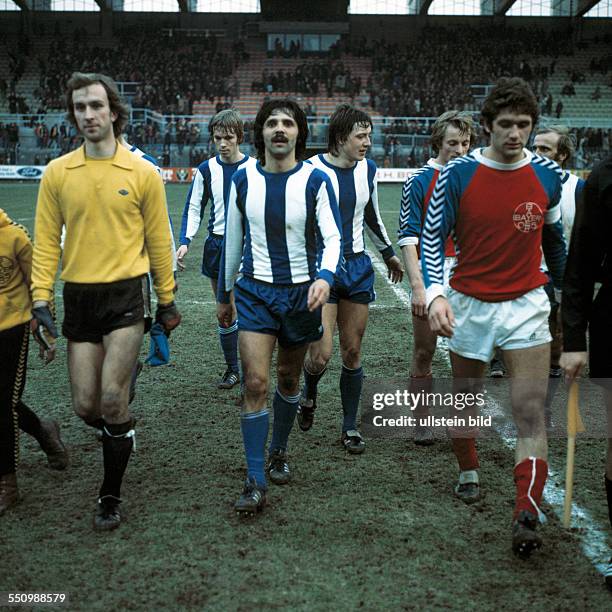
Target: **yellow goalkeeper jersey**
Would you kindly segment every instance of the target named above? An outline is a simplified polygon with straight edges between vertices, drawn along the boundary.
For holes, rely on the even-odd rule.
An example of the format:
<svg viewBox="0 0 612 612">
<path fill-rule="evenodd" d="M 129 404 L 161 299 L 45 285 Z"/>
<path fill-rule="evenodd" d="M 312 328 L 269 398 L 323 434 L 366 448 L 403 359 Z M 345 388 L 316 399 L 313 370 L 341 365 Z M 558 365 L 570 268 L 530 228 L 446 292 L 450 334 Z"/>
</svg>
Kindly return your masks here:
<svg viewBox="0 0 612 612">
<path fill-rule="evenodd" d="M 29 287 L 32 258 L 32 245 L 26 230 L 24 227 L 12 222 L 4 210 L 0 208 L 0 332 L 31 320 L 31 305 Z"/>
<path fill-rule="evenodd" d="M 54 282 L 60 258 L 62 262 L 61 280 L 77 283 L 107 283 L 136 277 L 151 272 L 155 289 L 160 303 L 167 304 L 173 300 L 174 282 L 170 250 L 171 242 L 163 182 L 158 172 L 149 162 L 132 154 L 125 147 L 117 145 L 113 158 L 97 159 L 86 157 L 84 146 L 51 162 L 44 173 L 40 186 L 36 211 L 32 279 L 32 300 L 52 300 Z M 63 254 L 60 244 L 62 225 L 67 226 Z"/>
</svg>

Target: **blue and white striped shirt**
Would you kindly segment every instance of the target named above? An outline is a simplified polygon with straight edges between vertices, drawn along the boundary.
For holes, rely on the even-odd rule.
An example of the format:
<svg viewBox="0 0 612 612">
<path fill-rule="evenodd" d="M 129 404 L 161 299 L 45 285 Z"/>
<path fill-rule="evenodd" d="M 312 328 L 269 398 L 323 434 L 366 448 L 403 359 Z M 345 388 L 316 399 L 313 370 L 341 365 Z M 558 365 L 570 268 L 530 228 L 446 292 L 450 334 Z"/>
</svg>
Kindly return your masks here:
<svg viewBox="0 0 612 612">
<path fill-rule="evenodd" d="M 189 245 L 199 229 L 207 202 L 211 199 L 211 209 L 208 226 L 209 235 L 214 234 L 224 236 L 225 214 L 232 176 L 237 170 L 245 165 L 254 165 L 257 160 L 245 154 L 242 159 L 235 163 L 230 164 L 222 161 L 219 156 L 206 160 L 198 167 L 185 203 L 181 227 L 180 240 L 180 245 Z"/>
<path fill-rule="evenodd" d="M 371 160 L 364 159 L 358 162 L 351 168 L 344 168 L 338 167 L 328 162 L 322 153 L 307 160 L 312 164 L 326 173 L 331 180 L 339 207 L 342 223 L 342 232 L 345 257 L 365 250 L 364 233 L 365 228 L 376 249 L 381 252 L 384 259 L 388 259 L 394 255 L 394 251 L 379 212 L 376 173 L 376 164 Z"/>
<path fill-rule="evenodd" d="M 292 170 L 282 173 L 265 172 L 259 163 L 241 168 L 233 177 L 228 203 L 224 244 L 219 276 L 218 302 L 227 303 L 238 271 L 247 277 L 275 285 L 293 285 L 322 278 L 332 286 L 342 258 L 342 240 L 340 230 L 340 216 L 333 188 L 328 176 L 310 164 L 299 162 Z"/>
</svg>

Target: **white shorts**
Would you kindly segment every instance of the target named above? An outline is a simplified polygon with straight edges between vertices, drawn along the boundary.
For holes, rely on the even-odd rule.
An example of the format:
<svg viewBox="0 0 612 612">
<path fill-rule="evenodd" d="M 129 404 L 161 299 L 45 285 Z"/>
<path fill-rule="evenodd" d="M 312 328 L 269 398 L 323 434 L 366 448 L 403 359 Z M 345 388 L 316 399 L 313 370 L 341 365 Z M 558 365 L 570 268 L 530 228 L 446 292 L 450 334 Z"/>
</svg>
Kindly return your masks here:
<svg viewBox="0 0 612 612">
<path fill-rule="evenodd" d="M 455 327 L 453 337 L 448 340 L 448 349 L 463 357 L 488 362 L 492 359 L 496 348 L 504 350 L 524 349 L 548 343 L 552 340 L 549 330 L 548 319 L 550 311 L 550 302 L 543 287 L 539 287 L 513 300 L 498 302 L 485 302 L 459 292 L 450 287 L 447 295 L 455 317 Z"/>
<path fill-rule="evenodd" d="M 450 277 L 451 277 L 455 267 L 457 259 L 453 256 L 454 257 L 445 257 L 444 261 L 443 274 L 444 288 L 446 292 L 450 288 L 449 283 Z"/>
</svg>

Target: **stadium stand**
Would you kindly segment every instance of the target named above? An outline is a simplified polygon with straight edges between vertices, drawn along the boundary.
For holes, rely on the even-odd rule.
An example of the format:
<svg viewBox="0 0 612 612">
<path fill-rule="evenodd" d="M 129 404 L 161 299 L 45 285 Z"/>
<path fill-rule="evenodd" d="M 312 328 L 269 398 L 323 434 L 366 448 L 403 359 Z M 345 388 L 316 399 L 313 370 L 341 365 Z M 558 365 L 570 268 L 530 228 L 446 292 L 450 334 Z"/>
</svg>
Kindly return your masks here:
<svg viewBox="0 0 612 612">
<path fill-rule="evenodd" d="M 93 34 L 77 20 L 71 32 L 59 31 L 57 23 L 52 32 L 7 33 L 4 43 L 6 52 L 0 59 L 0 123 L 18 125 L 17 135 L 4 129 L 0 138 L 1 158 L 30 163 L 43 162 L 67 151 L 78 143 L 63 117 L 62 87 L 72 70 L 112 72 L 134 109 L 127 136 L 170 164 L 192 164 L 210 154 L 206 125 L 211 115 L 223 108 L 236 107 L 248 122 L 266 96 L 291 96 L 304 106 L 311 120 L 311 147 L 324 146 L 327 119 L 338 103 L 351 102 L 372 115 L 375 122 L 372 155 L 381 166 L 421 165 L 429 156 L 428 134 L 433 118 L 449 106 L 476 112 L 490 85 L 501 75 L 517 74 L 529 81 L 540 100 L 543 124 L 561 120 L 574 126 L 578 146 L 575 167 L 584 167 L 609 151 L 612 110 L 612 56 L 609 51 L 610 37 L 604 28 L 570 32 L 562 21 L 550 29 L 538 21 L 526 23 L 508 18 L 503 23 L 420 20 L 413 18 L 405 32 L 378 24 L 379 39 L 362 34 L 369 21 L 358 21 L 350 35 L 344 35 L 327 53 L 307 54 L 298 48 L 267 50 L 265 36 L 246 24 L 224 30 L 180 29 L 173 31 L 152 22 L 136 31 L 133 27 L 113 33 L 112 29 Z"/>
</svg>

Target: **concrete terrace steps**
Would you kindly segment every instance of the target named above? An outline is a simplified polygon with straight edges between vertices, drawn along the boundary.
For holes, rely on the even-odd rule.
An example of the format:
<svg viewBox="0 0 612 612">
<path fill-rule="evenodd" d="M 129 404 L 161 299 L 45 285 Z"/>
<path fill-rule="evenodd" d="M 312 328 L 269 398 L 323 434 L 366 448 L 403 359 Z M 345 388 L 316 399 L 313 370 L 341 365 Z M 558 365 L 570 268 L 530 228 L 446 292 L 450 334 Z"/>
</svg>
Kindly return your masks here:
<svg viewBox="0 0 612 612">
<path fill-rule="evenodd" d="M 610 54 L 610 47 L 604 43 L 598 43 L 590 42 L 588 49 L 576 49 L 575 55 L 559 58 L 554 75 L 549 79 L 550 85 L 550 91 L 553 97 L 553 110 L 559 100 L 563 102 L 563 109 L 561 120 L 565 117 L 591 117 L 597 119 L 604 119 L 612 117 L 612 88 L 609 87 L 610 77 L 599 73 L 590 74 L 589 65 L 592 59 L 600 59 Z M 564 85 L 570 81 L 569 71 L 577 71 L 583 73 L 586 78 L 584 83 L 573 83 L 577 95 L 573 96 L 560 95 Z M 600 101 L 593 101 L 590 96 L 598 85 L 602 95 Z"/>
</svg>

